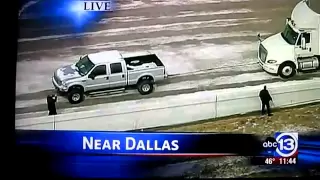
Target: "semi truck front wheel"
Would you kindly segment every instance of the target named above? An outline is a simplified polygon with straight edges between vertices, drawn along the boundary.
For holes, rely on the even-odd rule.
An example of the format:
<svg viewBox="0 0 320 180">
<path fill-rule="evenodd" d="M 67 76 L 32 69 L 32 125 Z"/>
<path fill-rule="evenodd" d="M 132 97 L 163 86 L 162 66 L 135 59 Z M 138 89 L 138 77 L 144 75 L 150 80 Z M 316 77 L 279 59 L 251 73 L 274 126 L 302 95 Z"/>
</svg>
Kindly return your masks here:
<svg viewBox="0 0 320 180">
<path fill-rule="evenodd" d="M 292 63 L 285 63 L 281 65 L 280 66 L 278 71 L 278 75 L 279 73 L 280 77 L 288 79 L 287 78 L 293 77 L 296 73 L 296 69 L 294 64 Z"/>
</svg>

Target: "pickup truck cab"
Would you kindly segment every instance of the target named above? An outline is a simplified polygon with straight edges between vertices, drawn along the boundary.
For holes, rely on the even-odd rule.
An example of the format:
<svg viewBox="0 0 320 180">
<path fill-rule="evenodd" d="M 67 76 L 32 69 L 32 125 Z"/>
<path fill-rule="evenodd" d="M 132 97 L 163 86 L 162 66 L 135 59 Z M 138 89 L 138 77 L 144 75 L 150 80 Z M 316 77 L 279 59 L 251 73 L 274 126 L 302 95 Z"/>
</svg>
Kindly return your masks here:
<svg viewBox="0 0 320 180">
<path fill-rule="evenodd" d="M 163 80 L 167 77 L 164 65 L 156 55 L 149 52 L 141 52 L 122 54 L 119 51 L 113 50 L 111 51 L 107 51 L 84 55 L 80 57 L 80 58 L 76 63 L 62 67 L 56 70 L 52 78 L 52 82 L 55 88 L 62 94 L 66 94 L 70 103 L 75 104 L 82 102 L 84 100 L 85 94 L 88 94 L 96 92 L 109 90 L 113 91 L 119 89 L 124 89 L 129 86 L 136 86 L 140 94 L 144 95 L 149 94 L 153 91 L 154 88 L 153 83 Z"/>
</svg>

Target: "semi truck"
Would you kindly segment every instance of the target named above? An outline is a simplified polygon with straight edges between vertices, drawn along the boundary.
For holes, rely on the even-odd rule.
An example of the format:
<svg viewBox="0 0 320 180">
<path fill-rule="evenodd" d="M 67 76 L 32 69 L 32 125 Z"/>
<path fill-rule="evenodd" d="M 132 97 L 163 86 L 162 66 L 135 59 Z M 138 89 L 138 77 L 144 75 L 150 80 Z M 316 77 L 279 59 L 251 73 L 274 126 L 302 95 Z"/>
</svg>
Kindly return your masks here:
<svg viewBox="0 0 320 180">
<path fill-rule="evenodd" d="M 52 82 L 54 86 L 58 91 L 59 94 L 68 96 L 68 101 L 72 104 L 77 104 L 83 101 L 85 96 L 96 93 L 124 90 L 130 86 L 136 86 L 140 94 L 145 95 L 150 94 L 154 88 L 154 83 L 163 80 L 167 77 L 165 67 L 157 55 L 147 51 L 143 52 L 127 53 L 123 54 L 115 50 L 112 50 L 89 54 L 80 57 L 80 59 L 75 63 L 60 68 L 55 71 L 52 78 Z"/>
<path fill-rule="evenodd" d="M 307 72 L 319 70 L 320 65 L 320 15 L 312 10 L 309 6 L 308 1 L 304 0 L 298 3 L 294 8 L 291 14 L 291 17 L 286 19 L 284 30 L 263 40 L 258 33 L 259 44 L 258 51 L 258 62 L 264 71 L 269 72 L 267 73 L 278 75 L 283 78 L 291 78 L 298 72 Z"/>
</svg>

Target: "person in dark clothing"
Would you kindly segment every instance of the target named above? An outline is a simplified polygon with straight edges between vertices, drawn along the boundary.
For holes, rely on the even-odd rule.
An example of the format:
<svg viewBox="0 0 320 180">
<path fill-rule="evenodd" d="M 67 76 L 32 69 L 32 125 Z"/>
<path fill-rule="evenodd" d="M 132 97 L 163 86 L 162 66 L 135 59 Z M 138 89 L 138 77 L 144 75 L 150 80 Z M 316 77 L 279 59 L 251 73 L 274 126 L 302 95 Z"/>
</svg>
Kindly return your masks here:
<svg viewBox="0 0 320 180">
<path fill-rule="evenodd" d="M 262 104 L 262 108 L 261 112 L 263 116 L 265 113 L 265 106 L 267 109 L 268 116 L 269 116 L 273 115 L 271 113 L 270 105 L 270 101 L 272 101 L 272 98 L 268 91 L 266 86 L 264 86 L 264 89 L 260 91 L 259 96 Z"/>
<path fill-rule="evenodd" d="M 55 95 L 48 95 L 47 98 L 47 103 L 49 114 L 50 115 L 55 115 L 57 114 L 56 109 L 56 108 L 55 104 L 57 100 L 57 96 Z"/>
</svg>

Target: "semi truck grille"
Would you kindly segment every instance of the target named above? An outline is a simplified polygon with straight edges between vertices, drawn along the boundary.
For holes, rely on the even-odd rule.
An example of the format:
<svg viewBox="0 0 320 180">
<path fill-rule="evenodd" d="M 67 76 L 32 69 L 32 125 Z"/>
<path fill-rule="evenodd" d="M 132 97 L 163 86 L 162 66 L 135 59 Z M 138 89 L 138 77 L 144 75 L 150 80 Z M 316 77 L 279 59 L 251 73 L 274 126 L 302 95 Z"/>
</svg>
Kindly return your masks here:
<svg viewBox="0 0 320 180">
<path fill-rule="evenodd" d="M 264 63 L 266 60 L 267 54 L 267 50 L 262 46 L 264 45 L 260 44 L 259 49 L 259 56 L 260 60 Z"/>
</svg>

